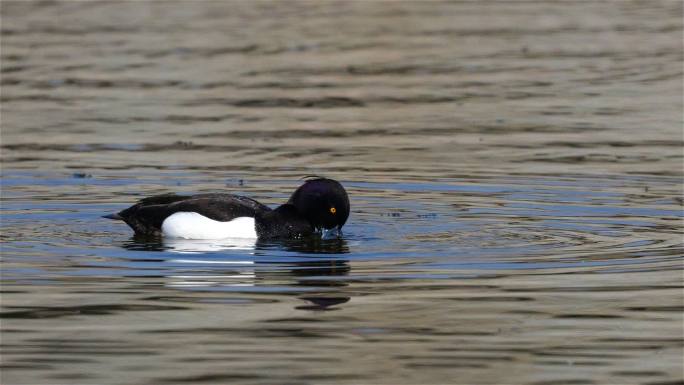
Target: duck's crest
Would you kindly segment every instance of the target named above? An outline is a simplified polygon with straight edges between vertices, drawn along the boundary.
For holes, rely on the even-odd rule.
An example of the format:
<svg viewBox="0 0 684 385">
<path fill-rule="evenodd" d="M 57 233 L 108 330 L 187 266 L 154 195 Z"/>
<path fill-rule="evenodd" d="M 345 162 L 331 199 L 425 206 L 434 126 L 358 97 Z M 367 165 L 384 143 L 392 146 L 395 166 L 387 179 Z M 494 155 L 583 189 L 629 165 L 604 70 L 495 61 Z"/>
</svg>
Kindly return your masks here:
<svg viewBox="0 0 684 385">
<path fill-rule="evenodd" d="M 298 179 L 301 180 L 307 180 L 305 181 L 315 180 L 328 179 L 324 177 L 317 175 L 308 175 L 300 178 Z"/>
</svg>

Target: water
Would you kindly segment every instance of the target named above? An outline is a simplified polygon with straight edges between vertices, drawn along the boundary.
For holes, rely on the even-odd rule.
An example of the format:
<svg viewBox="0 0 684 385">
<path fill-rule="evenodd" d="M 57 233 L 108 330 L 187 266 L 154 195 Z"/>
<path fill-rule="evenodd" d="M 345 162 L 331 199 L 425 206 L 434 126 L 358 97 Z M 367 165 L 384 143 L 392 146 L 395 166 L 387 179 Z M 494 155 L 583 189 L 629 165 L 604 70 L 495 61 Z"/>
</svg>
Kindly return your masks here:
<svg viewBox="0 0 684 385">
<path fill-rule="evenodd" d="M 357 383 L 400 384 L 673 384 L 683 380 L 682 207 L 682 2 L 674 1 L 437 3 L 181 2 L 2 2 L 2 384 Z M 341 240 L 266 243 L 136 240 L 125 225 L 100 218 L 150 194 L 169 193 L 233 192 L 277 206 L 311 173 L 340 179 L 351 195 L 352 213 Z"/>
</svg>

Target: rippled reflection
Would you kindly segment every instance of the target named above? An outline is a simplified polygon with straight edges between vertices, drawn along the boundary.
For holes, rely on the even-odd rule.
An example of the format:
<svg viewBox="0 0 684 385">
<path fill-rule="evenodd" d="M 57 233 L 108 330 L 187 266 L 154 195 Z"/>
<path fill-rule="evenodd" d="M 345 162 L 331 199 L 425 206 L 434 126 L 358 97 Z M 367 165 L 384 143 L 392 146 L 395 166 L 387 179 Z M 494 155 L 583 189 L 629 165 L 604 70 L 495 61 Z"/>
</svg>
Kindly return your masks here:
<svg viewBox="0 0 684 385">
<path fill-rule="evenodd" d="M 158 267 L 163 269 L 165 279 L 165 286 L 176 289 L 197 291 L 208 290 L 213 292 L 222 291 L 238 291 L 263 289 L 307 293 L 299 297 L 309 304 L 295 307 L 300 310 L 333 310 L 338 305 L 348 302 L 350 297 L 335 294 L 339 289 L 349 285 L 342 278 L 349 275 L 351 269 L 349 261 L 335 256 L 350 253 L 348 242 L 342 238 L 325 239 L 315 236 L 302 239 L 260 241 L 244 239 L 198 240 L 135 236 L 122 245 L 125 249 L 137 251 L 154 251 L 163 253 Z M 325 255 L 325 258 L 314 257 L 279 260 L 278 254 L 284 252 L 299 256 L 310 255 Z M 173 255 L 182 253 L 183 257 L 177 257 Z M 280 288 L 278 282 L 285 285 Z"/>
<path fill-rule="evenodd" d="M 215 240 L 194 240 L 175 238 L 164 238 L 162 245 L 164 249 L 172 252 L 192 254 L 195 253 L 216 252 L 226 250 L 255 250 L 257 243 L 257 239 L 245 238 L 239 238 Z"/>
<path fill-rule="evenodd" d="M 135 235 L 121 245 L 124 249 L 138 251 L 167 251 L 179 253 L 206 253 L 226 251 L 284 250 L 294 252 L 320 254 L 344 254 L 350 252 L 347 239 L 342 238 L 332 238 L 326 239 L 316 236 L 307 237 L 300 239 L 268 240 L 262 240 L 247 238 L 227 238 L 215 240 L 197 240 L 177 238 L 167 238 L 151 236 L 141 236 Z"/>
</svg>

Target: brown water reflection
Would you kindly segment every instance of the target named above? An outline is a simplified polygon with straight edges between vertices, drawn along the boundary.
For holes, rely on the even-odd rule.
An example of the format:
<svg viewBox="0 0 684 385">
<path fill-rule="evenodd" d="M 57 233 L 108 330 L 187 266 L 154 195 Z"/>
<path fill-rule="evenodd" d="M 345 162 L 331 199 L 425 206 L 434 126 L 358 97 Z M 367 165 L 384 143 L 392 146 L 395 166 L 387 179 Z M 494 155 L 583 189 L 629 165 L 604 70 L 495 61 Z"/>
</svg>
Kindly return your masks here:
<svg viewBox="0 0 684 385">
<path fill-rule="evenodd" d="M 0 383 L 6 384 L 224 383 L 449 384 L 676 384 L 684 379 L 682 267 L 682 2 L 676 1 L 534 2 L 241 2 L 7 1 L 0 3 L 1 19 L 2 278 Z M 342 181 L 352 196 L 352 215 L 342 240 L 273 243 L 189 242 L 132 238 L 127 227 L 99 219 L 142 196 L 173 191 L 187 193 L 229 191 L 250 196 L 271 205 L 284 201 L 303 175 L 324 174 Z"/>
</svg>

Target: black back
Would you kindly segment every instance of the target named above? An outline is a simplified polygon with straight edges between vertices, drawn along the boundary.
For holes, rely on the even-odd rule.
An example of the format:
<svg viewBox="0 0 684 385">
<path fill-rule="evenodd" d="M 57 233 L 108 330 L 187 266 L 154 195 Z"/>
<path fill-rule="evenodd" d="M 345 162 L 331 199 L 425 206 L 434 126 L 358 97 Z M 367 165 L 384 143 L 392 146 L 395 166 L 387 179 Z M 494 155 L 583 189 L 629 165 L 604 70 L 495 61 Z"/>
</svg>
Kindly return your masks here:
<svg viewBox="0 0 684 385">
<path fill-rule="evenodd" d="M 250 198 L 229 194 L 202 194 L 190 196 L 181 196 L 173 194 L 165 194 L 142 199 L 136 204 L 118 213 L 119 217 L 123 220 L 139 235 L 160 235 L 163 221 L 172 214 L 179 212 L 195 212 L 211 219 L 224 222 L 240 217 L 253 217 L 272 210 L 268 207 Z"/>
</svg>

